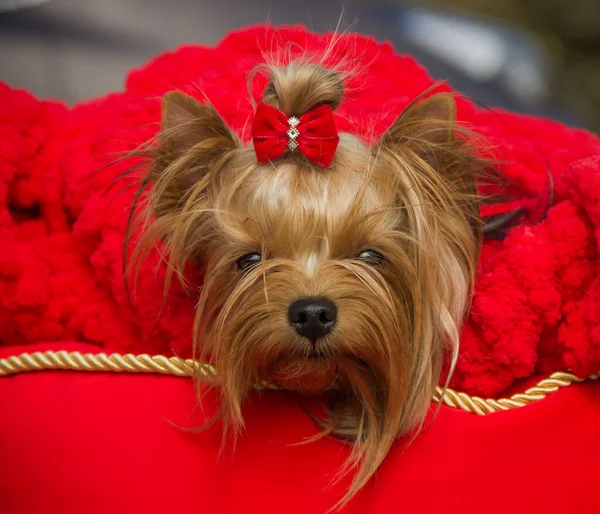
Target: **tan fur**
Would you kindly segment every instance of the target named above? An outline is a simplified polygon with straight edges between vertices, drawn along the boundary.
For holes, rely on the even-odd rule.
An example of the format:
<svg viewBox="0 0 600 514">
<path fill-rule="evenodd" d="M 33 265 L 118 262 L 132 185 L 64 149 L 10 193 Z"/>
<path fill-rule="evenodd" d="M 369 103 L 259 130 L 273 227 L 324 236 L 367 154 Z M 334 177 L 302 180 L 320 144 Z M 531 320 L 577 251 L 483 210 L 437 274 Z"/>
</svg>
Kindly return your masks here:
<svg viewBox="0 0 600 514">
<path fill-rule="evenodd" d="M 151 183 L 138 257 L 159 240 L 165 245 L 170 280 L 174 273 L 184 281 L 183 270 L 188 261 L 202 261 L 207 270 L 197 309 L 194 339 L 199 356 L 215 364 L 222 398 L 222 415 L 227 427 L 236 432 L 243 424 L 241 406 L 256 382 L 266 378 L 288 388 L 315 394 L 329 388 L 335 396 L 328 419 L 322 421 L 325 432 L 354 440 L 354 451 L 346 469 L 356 472 L 351 488 L 339 505 L 343 504 L 373 476 L 396 437 L 419 431 L 446 361 L 452 371 L 458 353 L 460 324 L 469 306 L 480 242 L 480 231 L 474 181 L 481 165 L 455 123 L 455 102 L 449 94 L 438 94 L 408 107 L 373 149 L 349 134 L 343 134 L 332 166 L 326 170 L 315 166 L 296 152 L 270 164 L 260 165 L 251 146 L 245 149 L 211 106 L 204 106 L 180 93 L 169 93 L 163 100 L 163 125 L 159 147 L 148 179 Z M 265 91 L 265 101 L 296 117 L 324 102 L 335 108 L 343 101 L 342 78 L 318 65 L 300 61 L 270 69 L 271 81 Z M 295 333 L 286 319 L 290 303 L 305 296 L 325 296 L 337 304 L 339 316 L 335 329 L 319 343 L 324 359 L 309 361 L 310 344 Z M 246 273 L 238 272 L 235 262 L 250 251 L 262 253 L 263 263 Z M 385 256 L 385 262 L 375 267 L 356 258 L 365 249 L 376 250 Z"/>
</svg>

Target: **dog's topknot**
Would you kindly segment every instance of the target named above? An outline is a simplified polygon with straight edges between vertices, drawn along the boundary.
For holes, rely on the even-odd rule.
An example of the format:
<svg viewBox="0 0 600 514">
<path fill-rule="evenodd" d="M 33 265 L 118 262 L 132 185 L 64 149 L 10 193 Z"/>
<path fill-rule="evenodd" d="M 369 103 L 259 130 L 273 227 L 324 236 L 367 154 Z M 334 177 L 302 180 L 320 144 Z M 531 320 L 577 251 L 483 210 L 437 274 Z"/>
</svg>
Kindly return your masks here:
<svg viewBox="0 0 600 514">
<path fill-rule="evenodd" d="M 279 109 L 289 116 L 301 116 L 309 110 L 324 104 L 329 105 L 335 110 L 341 104 L 344 92 L 342 77 L 335 72 L 327 69 L 318 64 L 310 64 L 298 60 L 281 67 L 269 66 L 269 82 L 266 87 L 263 96 L 263 101 Z"/>
</svg>

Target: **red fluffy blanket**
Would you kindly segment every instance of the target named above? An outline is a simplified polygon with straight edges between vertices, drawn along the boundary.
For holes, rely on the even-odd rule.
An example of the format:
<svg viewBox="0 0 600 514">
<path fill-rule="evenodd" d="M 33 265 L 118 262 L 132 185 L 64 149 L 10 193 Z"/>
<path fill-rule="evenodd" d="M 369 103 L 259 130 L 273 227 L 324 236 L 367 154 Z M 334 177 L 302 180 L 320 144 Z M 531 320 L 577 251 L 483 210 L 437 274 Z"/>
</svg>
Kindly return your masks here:
<svg viewBox="0 0 600 514">
<path fill-rule="evenodd" d="M 319 53 L 330 41 L 332 36 L 319 36 L 300 28 L 275 29 L 260 26 L 231 34 L 216 47 L 187 46 L 161 56 L 129 75 L 123 91 L 68 108 L 57 102 L 39 101 L 29 94 L 0 84 L 0 342 L 4 345 L 70 340 L 92 343 L 108 350 L 186 355 L 190 348 L 194 301 L 174 284 L 166 308 L 161 313 L 164 269 L 151 257 L 143 266 L 134 306 L 127 300 L 122 271 L 122 256 L 127 215 L 134 195 L 133 179 L 114 181 L 135 162 L 128 160 L 111 163 L 156 134 L 161 94 L 176 88 L 201 98 L 209 98 L 228 123 L 246 139 L 253 110 L 246 87 L 249 70 L 264 60 L 261 52 L 286 45 L 292 55 L 302 49 Z M 460 357 L 452 383 L 455 388 L 482 395 L 497 395 L 522 377 L 569 368 L 582 377 L 600 370 L 600 139 L 584 131 L 567 128 L 555 122 L 475 107 L 470 101 L 458 99 L 458 119 L 484 136 L 490 143 L 501 170 L 513 183 L 511 194 L 533 202 L 547 191 L 549 172 L 554 178 L 554 202 L 543 220 L 527 216 L 502 241 L 487 241 L 483 252 L 472 313 L 464 329 Z M 337 113 L 342 130 L 368 137 L 381 134 L 409 102 L 434 82 L 411 57 L 395 55 L 391 46 L 366 37 L 350 35 L 339 40 L 335 51 L 352 57 L 360 72 Z M 256 96 L 265 82 L 259 78 L 253 85 Z"/>
</svg>

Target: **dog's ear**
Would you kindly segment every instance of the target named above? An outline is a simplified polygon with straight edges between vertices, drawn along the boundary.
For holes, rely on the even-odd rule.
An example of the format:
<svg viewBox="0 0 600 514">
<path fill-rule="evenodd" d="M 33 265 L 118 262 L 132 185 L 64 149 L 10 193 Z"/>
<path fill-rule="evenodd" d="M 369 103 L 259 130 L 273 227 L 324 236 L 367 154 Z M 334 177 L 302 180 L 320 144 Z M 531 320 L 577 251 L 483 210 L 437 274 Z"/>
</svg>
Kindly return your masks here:
<svg viewBox="0 0 600 514">
<path fill-rule="evenodd" d="M 410 104 L 383 136 L 377 148 L 387 148 L 393 151 L 410 150 L 414 152 L 436 169 L 440 169 L 445 149 L 452 143 L 456 117 L 456 104 L 453 97 L 447 93 L 438 93 L 420 102 Z"/>
<path fill-rule="evenodd" d="M 158 140 L 159 144 L 148 179 L 153 185 L 151 199 L 152 210 L 158 215 L 178 212 L 182 206 L 181 202 L 194 189 L 205 189 L 209 173 L 216 172 L 223 167 L 225 161 L 241 144 L 238 138 L 229 128 L 211 104 L 204 105 L 193 98 L 181 92 L 169 92 L 162 99 L 162 125 Z"/>
<path fill-rule="evenodd" d="M 164 152 L 174 158 L 180 157 L 192 149 L 196 149 L 207 158 L 216 157 L 221 152 L 237 148 L 240 144 L 238 139 L 228 127 L 211 104 L 204 105 L 193 98 L 183 93 L 174 91 L 166 94 L 162 101 L 162 120 L 161 145 Z"/>
</svg>

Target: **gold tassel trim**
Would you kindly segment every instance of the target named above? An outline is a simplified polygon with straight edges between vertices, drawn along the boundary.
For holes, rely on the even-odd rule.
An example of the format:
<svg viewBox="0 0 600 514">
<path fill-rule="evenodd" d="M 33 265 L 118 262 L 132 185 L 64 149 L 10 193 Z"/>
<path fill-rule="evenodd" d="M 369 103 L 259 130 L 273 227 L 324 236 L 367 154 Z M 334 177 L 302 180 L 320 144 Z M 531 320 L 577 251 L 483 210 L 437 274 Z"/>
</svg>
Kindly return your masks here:
<svg viewBox="0 0 600 514">
<path fill-rule="evenodd" d="M 151 373 L 183 377 L 203 376 L 207 378 L 216 376 L 214 366 L 189 359 L 159 355 L 151 356 L 147 354 L 99 354 L 61 351 L 47 351 L 45 352 L 23 353 L 17 356 L 11 356 L 0 360 L 0 378 L 31 371 L 57 370 L 102 372 Z M 486 399 L 449 389 L 437 387 L 433 401 L 454 408 L 481 415 L 522 407 L 541 400 L 560 389 L 571 385 L 572 383 L 599 379 L 600 373 L 584 378 L 580 378 L 568 372 L 555 372 L 524 392 L 515 394 L 508 398 Z M 265 382 L 255 385 L 256 390 L 277 390 L 277 386 Z"/>
</svg>

